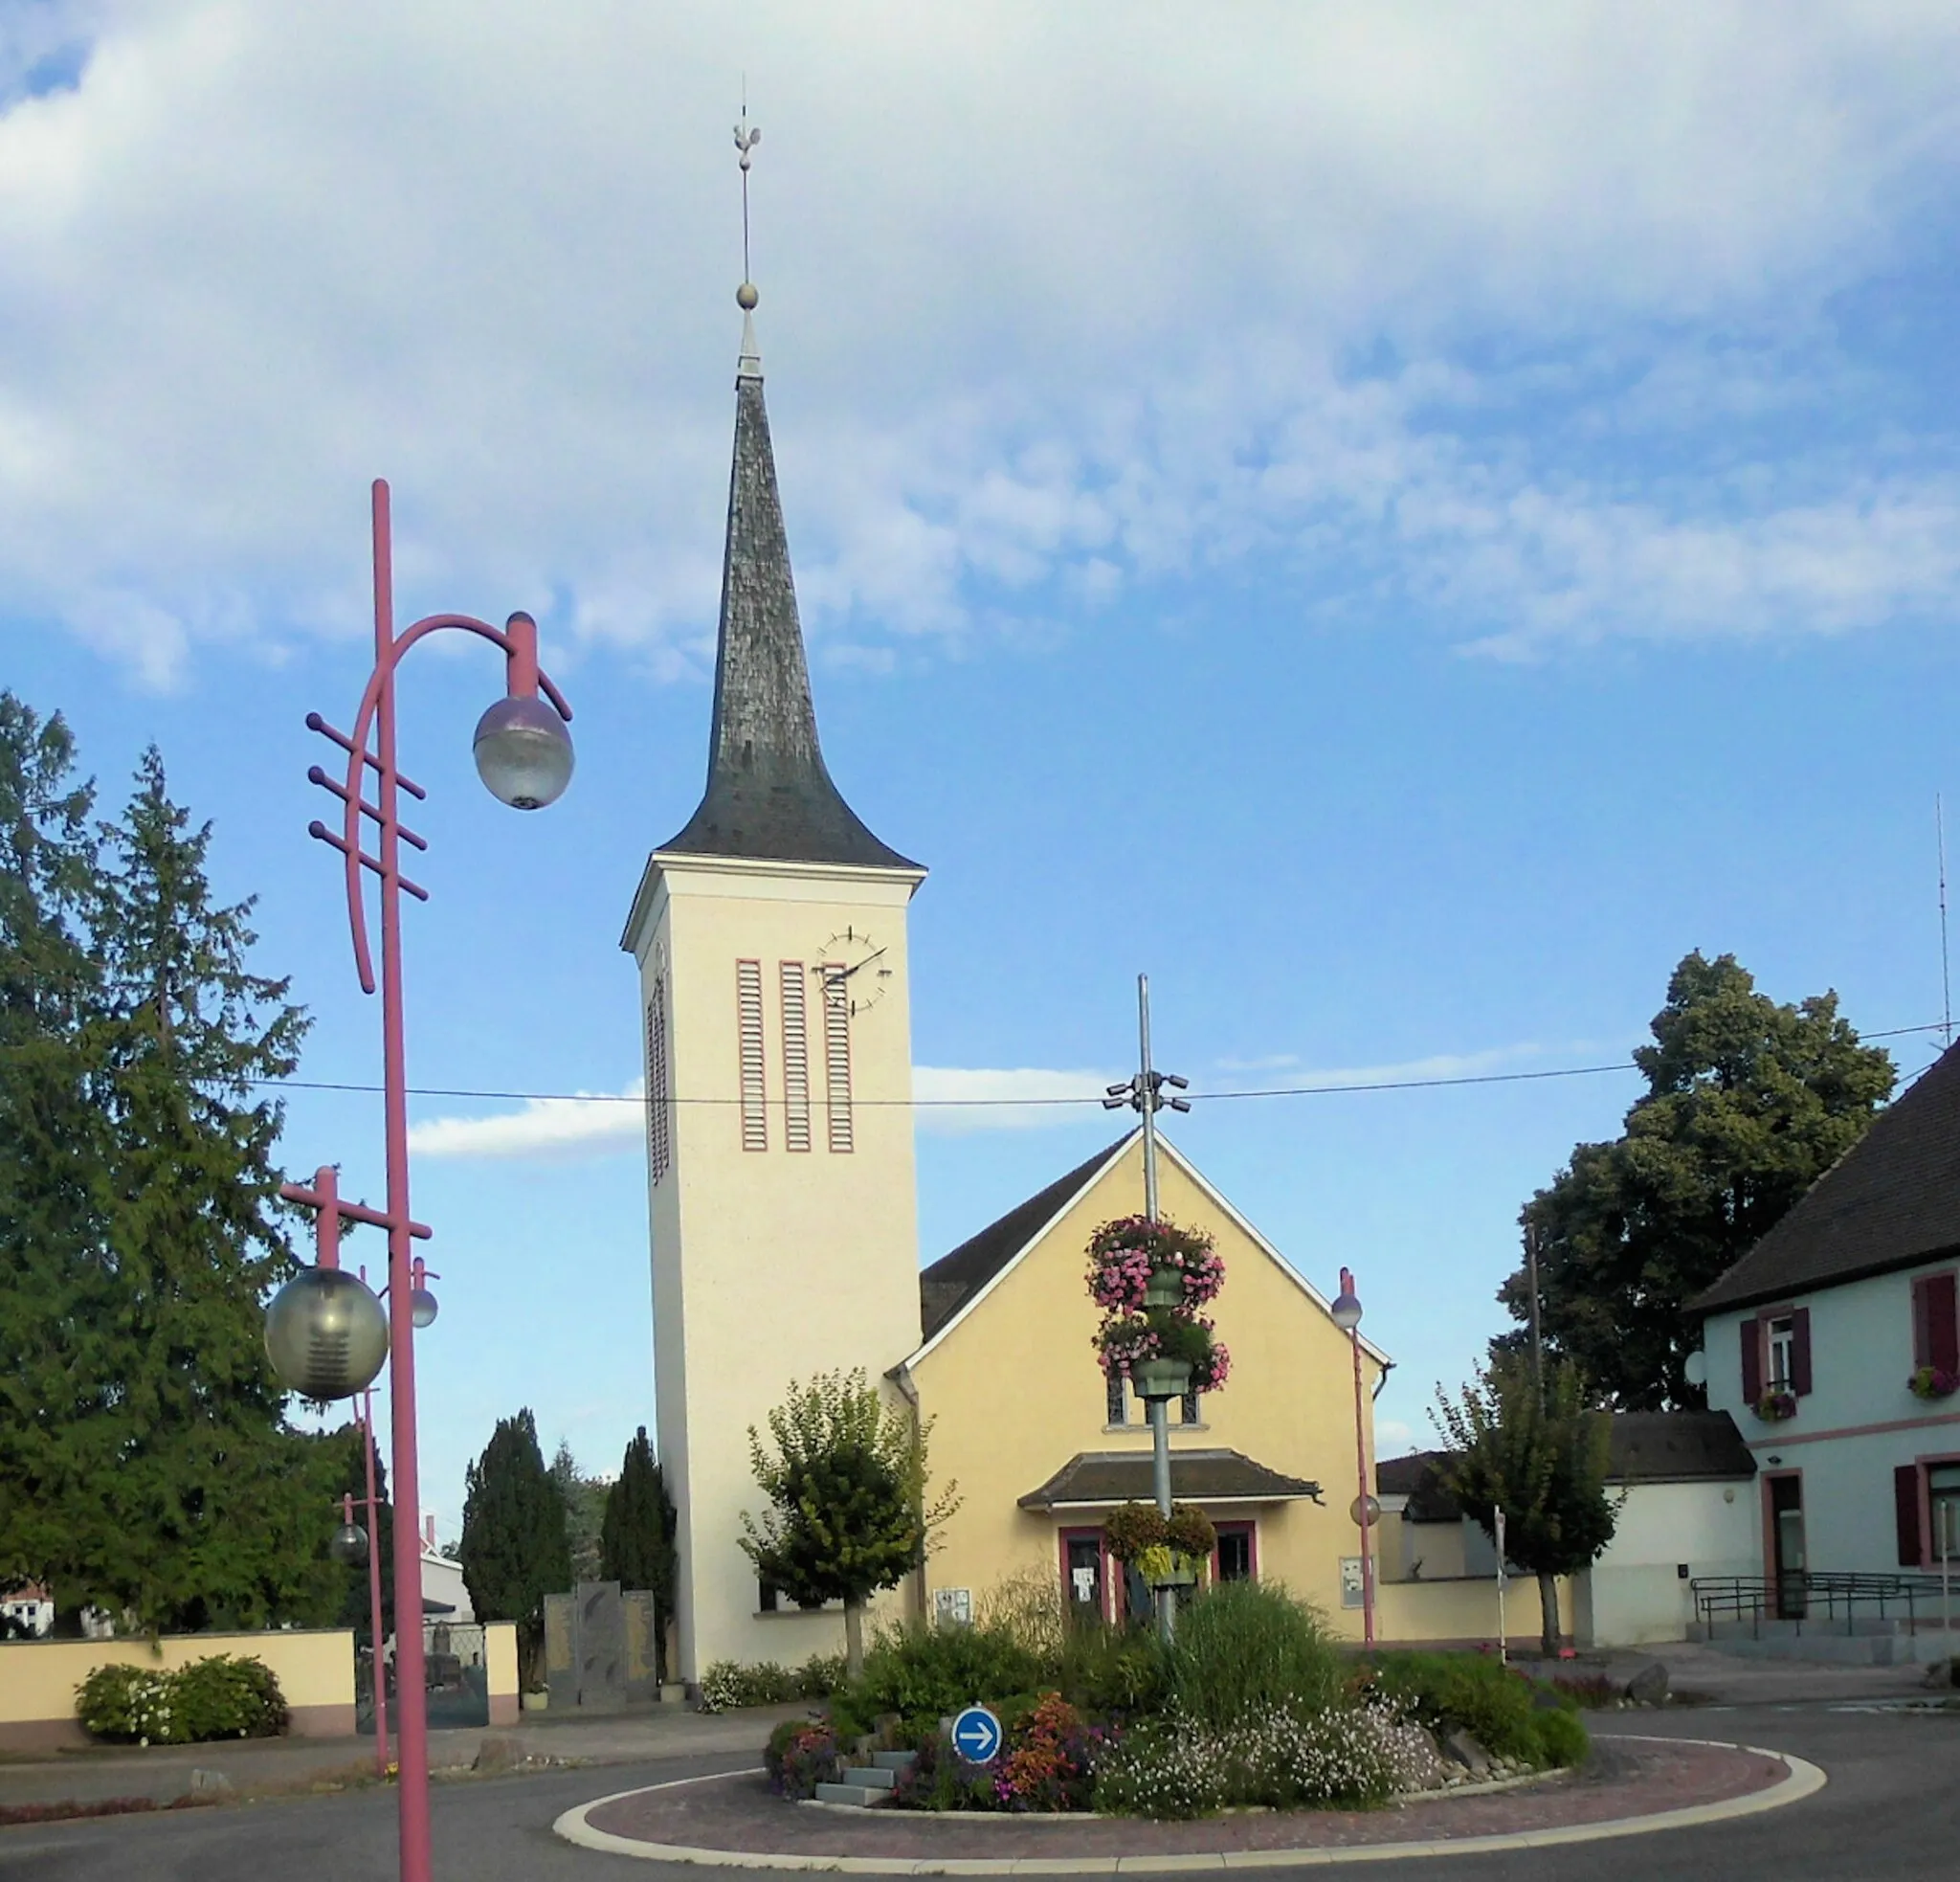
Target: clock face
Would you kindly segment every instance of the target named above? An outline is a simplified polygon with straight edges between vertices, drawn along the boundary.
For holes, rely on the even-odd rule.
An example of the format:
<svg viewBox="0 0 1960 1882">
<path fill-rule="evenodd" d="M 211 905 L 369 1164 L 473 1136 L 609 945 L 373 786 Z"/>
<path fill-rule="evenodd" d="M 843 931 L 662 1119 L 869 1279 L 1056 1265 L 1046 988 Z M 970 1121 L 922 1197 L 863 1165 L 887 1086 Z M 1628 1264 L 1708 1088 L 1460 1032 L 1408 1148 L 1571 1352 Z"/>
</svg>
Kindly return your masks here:
<svg viewBox="0 0 1960 1882">
<path fill-rule="evenodd" d="M 819 978 L 827 997 L 842 1000 L 853 1017 L 869 1009 L 881 998 L 894 976 L 887 947 L 853 926 L 833 934 L 823 945 L 813 972 Z"/>
</svg>

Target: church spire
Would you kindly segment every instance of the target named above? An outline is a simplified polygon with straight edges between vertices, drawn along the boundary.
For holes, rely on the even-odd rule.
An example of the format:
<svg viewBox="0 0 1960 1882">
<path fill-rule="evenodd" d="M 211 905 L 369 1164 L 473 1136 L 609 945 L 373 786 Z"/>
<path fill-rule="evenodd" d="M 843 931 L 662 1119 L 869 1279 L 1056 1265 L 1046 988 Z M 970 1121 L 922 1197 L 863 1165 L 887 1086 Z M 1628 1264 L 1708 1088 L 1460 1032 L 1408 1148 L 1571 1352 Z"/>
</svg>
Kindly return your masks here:
<svg viewBox="0 0 1960 1882">
<path fill-rule="evenodd" d="M 745 316 L 736 385 L 736 413 L 708 774 L 704 796 L 682 831 L 659 848 L 668 852 L 908 868 L 918 866 L 880 840 L 848 806 L 830 776 L 820 751 L 782 514 L 752 316 L 757 291 L 746 281 L 737 296 Z"/>
</svg>

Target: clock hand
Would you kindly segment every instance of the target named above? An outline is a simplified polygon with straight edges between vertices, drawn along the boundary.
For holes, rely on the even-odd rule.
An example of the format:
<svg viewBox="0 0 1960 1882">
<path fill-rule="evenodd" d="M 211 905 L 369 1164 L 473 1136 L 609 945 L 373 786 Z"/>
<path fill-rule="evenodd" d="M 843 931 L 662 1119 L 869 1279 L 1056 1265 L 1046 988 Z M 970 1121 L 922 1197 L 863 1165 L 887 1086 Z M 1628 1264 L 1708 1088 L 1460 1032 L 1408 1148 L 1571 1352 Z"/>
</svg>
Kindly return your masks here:
<svg viewBox="0 0 1960 1882">
<path fill-rule="evenodd" d="M 844 973 L 836 976 L 839 981 L 846 980 L 863 968 L 869 965 L 886 952 L 889 949 L 881 947 L 863 960 L 847 969 Z"/>
</svg>

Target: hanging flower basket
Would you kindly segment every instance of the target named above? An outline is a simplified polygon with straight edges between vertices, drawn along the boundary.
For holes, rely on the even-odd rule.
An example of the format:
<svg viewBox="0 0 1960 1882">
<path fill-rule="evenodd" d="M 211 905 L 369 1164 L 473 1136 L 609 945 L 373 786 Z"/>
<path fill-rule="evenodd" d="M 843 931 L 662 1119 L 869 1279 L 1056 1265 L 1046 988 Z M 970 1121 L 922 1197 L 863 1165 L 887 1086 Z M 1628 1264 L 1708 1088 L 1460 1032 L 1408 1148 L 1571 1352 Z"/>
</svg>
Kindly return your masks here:
<svg viewBox="0 0 1960 1882">
<path fill-rule="evenodd" d="M 1154 1357 L 1137 1360 L 1130 1368 L 1130 1378 L 1137 1395 L 1147 1401 L 1181 1398 L 1192 1388 L 1193 1369 L 1190 1362 L 1178 1358 Z"/>
<path fill-rule="evenodd" d="M 1105 1376 L 1129 1378 L 1144 1397 L 1177 1397 L 1190 1390 L 1214 1391 L 1222 1386 L 1230 1372 L 1230 1353 L 1216 1337 L 1211 1320 L 1165 1308 L 1152 1308 L 1110 1316 L 1093 1338 Z M 1168 1371 L 1153 1366 L 1147 1375 L 1142 1370 L 1153 1362 L 1173 1362 L 1189 1370 L 1178 1383 Z"/>
<path fill-rule="evenodd" d="M 1960 1373 L 1930 1365 L 1925 1365 L 1918 1368 L 1908 1378 L 1908 1387 L 1915 1396 L 1923 1400 L 1941 1400 L 1953 1396 L 1960 1388 Z"/>
<path fill-rule="evenodd" d="M 1195 1558 L 1165 1545 L 1152 1545 L 1141 1553 L 1136 1565 L 1146 1583 L 1154 1590 L 1195 1587 L 1198 1578 L 1198 1564 Z"/>
<path fill-rule="evenodd" d="M 1103 1525 L 1109 1555 L 1126 1566 L 1135 1566 L 1150 1581 L 1153 1569 L 1164 1569 L 1173 1577 L 1187 1571 L 1194 1580 L 1198 1562 L 1209 1558 L 1216 1544 L 1216 1530 L 1203 1512 L 1187 1505 L 1174 1504 L 1168 1518 L 1151 1504 L 1129 1502 L 1113 1509 Z M 1173 1578 L 1162 1585 L 1179 1585 Z"/>
<path fill-rule="evenodd" d="M 1793 1417 L 1797 1409 L 1797 1400 L 1794 1394 L 1787 1390 L 1773 1390 L 1763 1395 L 1754 1407 L 1756 1416 L 1762 1421 L 1771 1423 L 1784 1421 Z"/>
<path fill-rule="evenodd" d="M 1165 1221 L 1134 1217 L 1114 1220 L 1095 1231 L 1089 1245 L 1088 1285 L 1096 1305 L 1112 1313 L 1140 1312 L 1148 1305 L 1179 1306 L 1190 1311 L 1215 1299 L 1224 1280 L 1224 1265 L 1208 1234 Z M 1177 1284 L 1178 1293 L 1155 1302 L 1147 1299 L 1153 1274 L 1168 1271 Z"/>
</svg>

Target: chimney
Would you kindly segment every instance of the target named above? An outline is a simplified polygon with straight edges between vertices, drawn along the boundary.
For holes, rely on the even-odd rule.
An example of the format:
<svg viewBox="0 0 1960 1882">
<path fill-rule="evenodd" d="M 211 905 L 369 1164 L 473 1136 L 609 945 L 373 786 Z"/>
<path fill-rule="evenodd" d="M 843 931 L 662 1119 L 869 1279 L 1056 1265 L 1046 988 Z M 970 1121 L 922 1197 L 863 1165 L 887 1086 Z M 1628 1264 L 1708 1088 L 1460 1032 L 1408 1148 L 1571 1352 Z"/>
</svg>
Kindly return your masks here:
<svg viewBox="0 0 1960 1882">
<path fill-rule="evenodd" d="M 425 1548 L 427 1552 L 433 1554 L 436 1552 L 435 1518 L 432 1515 L 425 1515 L 424 1526 Z"/>
</svg>

